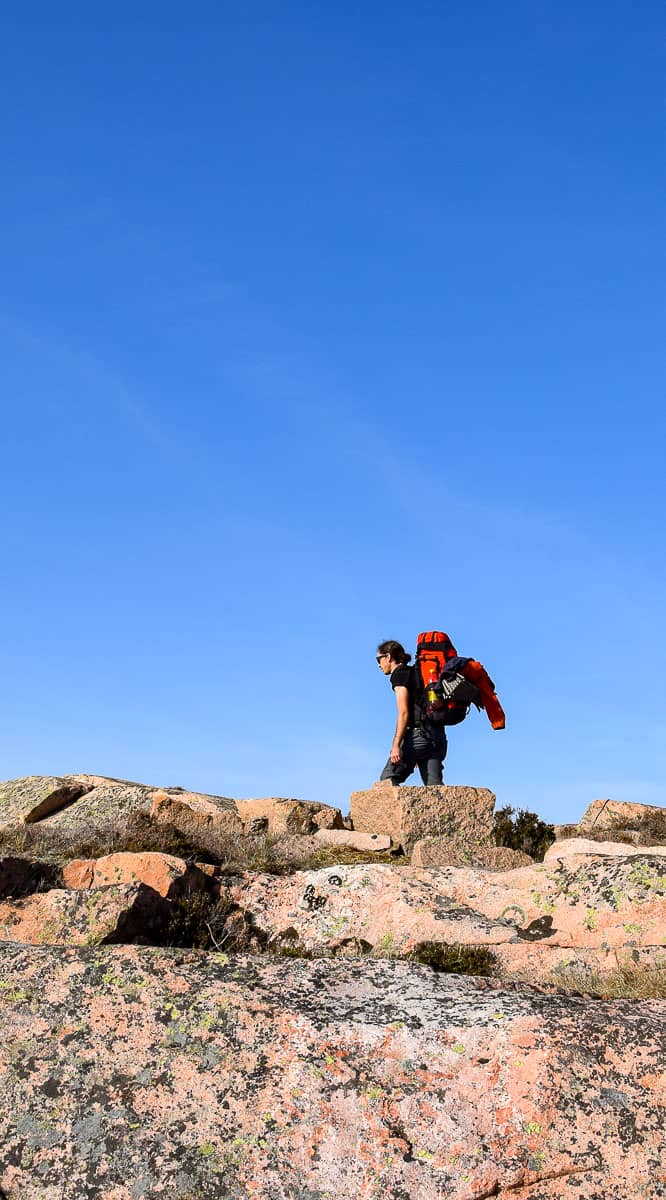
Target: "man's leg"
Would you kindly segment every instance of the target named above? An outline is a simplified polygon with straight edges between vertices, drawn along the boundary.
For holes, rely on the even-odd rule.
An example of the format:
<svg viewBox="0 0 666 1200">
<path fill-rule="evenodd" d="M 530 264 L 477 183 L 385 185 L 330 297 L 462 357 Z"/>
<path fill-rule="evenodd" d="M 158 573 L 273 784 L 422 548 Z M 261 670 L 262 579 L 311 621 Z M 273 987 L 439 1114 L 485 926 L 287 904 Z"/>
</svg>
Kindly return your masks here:
<svg viewBox="0 0 666 1200">
<path fill-rule="evenodd" d="M 423 784 L 427 786 L 433 786 L 441 785 L 443 780 L 443 763 L 447 750 L 447 741 L 445 732 L 443 730 L 426 734 L 420 730 L 415 732 L 418 738 L 416 742 L 417 760 L 419 770 Z"/>
<path fill-rule="evenodd" d="M 393 763 L 389 758 L 380 776 L 380 780 L 390 780 L 397 785 L 403 783 L 413 771 L 416 765 L 417 758 L 413 740 L 416 731 L 407 730 L 404 736 L 401 751 L 401 760 L 397 763 Z"/>
</svg>

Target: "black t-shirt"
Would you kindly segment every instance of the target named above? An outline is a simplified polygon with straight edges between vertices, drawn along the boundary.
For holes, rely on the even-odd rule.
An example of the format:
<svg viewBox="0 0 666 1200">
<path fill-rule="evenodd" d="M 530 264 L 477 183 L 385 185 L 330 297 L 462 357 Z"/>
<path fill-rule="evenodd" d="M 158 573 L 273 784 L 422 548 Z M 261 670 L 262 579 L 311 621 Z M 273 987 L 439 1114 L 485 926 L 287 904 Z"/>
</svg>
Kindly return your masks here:
<svg viewBox="0 0 666 1200">
<path fill-rule="evenodd" d="M 399 686 L 406 687 L 408 691 L 408 703 L 409 707 L 408 728 L 414 727 L 415 722 L 414 703 L 416 688 L 416 680 L 413 666 L 405 665 L 400 665 L 393 670 L 390 676 L 391 685 L 394 691 Z"/>
</svg>

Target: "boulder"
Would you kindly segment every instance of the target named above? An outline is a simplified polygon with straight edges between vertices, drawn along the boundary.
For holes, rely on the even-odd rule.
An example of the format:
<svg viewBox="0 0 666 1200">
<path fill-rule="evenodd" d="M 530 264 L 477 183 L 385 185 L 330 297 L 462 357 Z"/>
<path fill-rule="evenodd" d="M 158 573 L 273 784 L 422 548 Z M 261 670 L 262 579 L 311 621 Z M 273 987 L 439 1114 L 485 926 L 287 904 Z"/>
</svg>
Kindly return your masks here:
<svg viewBox="0 0 666 1200">
<path fill-rule="evenodd" d="M 322 828 L 339 829 L 343 827 L 342 816 L 339 809 L 316 802 L 282 798 L 236 800 L 236 808 L 244 827 L 259 817 L 268 820 L 268 832 L 275 835 L 288 834 L 311 834 Z"/>
<path fill-rule="evenodd" d="M 119 852 L 96 859 L 87 860 L 77 859 L 67 864 L 62 871 L 63 883 L 66 888 L 98 888 L 114 884 L 141 882 L 150 887 L 162 897 L 172 898 L 207 890 L 207 878 L 199 868 L 171 855 L 158 852 Z"/>
<path fill-rule="evenodd" d="M 388 834 L 396 845 L 401 845 L 406 854 L 410 854 L 416 842 L 427 836 L 436 836 L 460 843 L 469 848 L 490 842 L 493 830 L 494 794 L 485 788 L 454 786 L 395 786 L 389 781 L 376 783 L 370 790 L 353 792 L 351 799 L 351 815 L 355 831 Z"/>
<path fill-rule="evenodd" d="M 593 840 L 573 837 L 554 842 L 545 853 L 544 862 L 550 862 L 573 855 L 612 856 L 628 857 L 635 856 L 653 856 L 666 855 L 666 846 L 639 846 L 622 842 Z"/>
<path fill-rule="evenodd" d="M 75 777 L 52 777 L 32 776 L 7 781 L 0 783 L 0 829 L 23 823 L 31 823 L 41 820 L 71 804 L 87 792 L 92 790 L 93 785 Z"/>
<path fill-rule="evenodd" d="M 65 834 L 82 834 L 87 837 L 99 829 L 111 825 L 120 825 L 134 812 L 150 812 L 154 788 L 124 781 L 107 779 L 97 782 L 80 795 L 74 802 L 41 819 L 41 827 Z"/>
<path fill-rule="evenodd" d="M 391 848 L 391 839 L 388 835 L 372 833 L 365 833 L 338 828 L 334 829 L 321 828 L 314 835 L 318 843 L 330 846 L 339 846 L 363 852 L 388 852 Z"/>
<path fill-rule="evenodd" d="M 243 834 L 243 823 L 237 812 L 234 800 L 222 798 L 215 798 L 189 793 L 172 794 L 159 789 L 152 792 L 149 811 L 151 818 L 160 823 L 171 825 L 188 838 L 202 845 L 206 844 L 206 837 L 212 832 L 226 834 Z"/>
<path fill-rule="evenodd" d="M 414 846 L 411 857 L 411 865 L 416 866 L 471 866 L 493 871 L 506 871 L 517 867 L 531 865 L 533 861 L 525 852 L 505 847 L 490 845 L 480 845 L 468 849 L 459 842 L 452 842 L 444 837 L 429 837 L 418 841 Z"/>
<path fill-rule="evenodd" d="M 661 841 L 662 832 L 666 839 L 666 807 L 616 801 L 608 799 L 599 799 L 590 804 L 578 825 L 579 833 L 584 834 L 593 830 L 597 832 L 607 830 L 611 833 L 615 830 L 630 830 L 639 831 L 648 830 L 656 832 L 655 841 Z"/>
<path fill-rule="evenodd" d="M 168 917 L 169 906 L 156 892 L 138 882 L 87 890 L 55 889 L 18 900 L 0 902 L 0 940 L 32 944 L 89 945 L 138 940 L 146 941 L 158 938 Z"/>
<path fill-rule="evenodd" d="M 493 1196 L 501 1200 L 645 1200 L 664 1194 L 663 1061 L 666 1004 L 631 1002 L 608 1003 L 487 986 L 487 981 L 439 975 L 421 965 L 377 961 L 364 963 L 262 959 L 130 946 L 83 948 L 7 946 L 0 957 L 0 1004 L 4 1028 L 0 1046 L 0 1188 L 8 1196 L 31 1200 L 181 1200 L 187 1199 L 320 1200 L 328 1196 L 464 1200 Z"/>
</svg>

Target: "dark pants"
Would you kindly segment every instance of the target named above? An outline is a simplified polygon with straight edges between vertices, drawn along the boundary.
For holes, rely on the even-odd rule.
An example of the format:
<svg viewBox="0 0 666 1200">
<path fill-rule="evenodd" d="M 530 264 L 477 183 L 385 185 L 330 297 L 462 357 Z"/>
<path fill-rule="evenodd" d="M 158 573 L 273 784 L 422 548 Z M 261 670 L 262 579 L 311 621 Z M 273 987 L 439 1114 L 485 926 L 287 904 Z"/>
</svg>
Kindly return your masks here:
<svg viewBox="0 0 666 1200">
<path fill-rule="evenodd" d="M 395 784 L 403 783 L 414 770 L 417 765 L 424 785 L 437 785 L 442 783 L 443 773 L 443 762 L 447 752 L 447 740 L 444 728 L 426 732 L 418 727 L 406 730 L 401 749 L 401 758 L 399 763 L 392 763 L 389 758 L 380 776 L 380 780 L 390 780 Z"/>
</svg>

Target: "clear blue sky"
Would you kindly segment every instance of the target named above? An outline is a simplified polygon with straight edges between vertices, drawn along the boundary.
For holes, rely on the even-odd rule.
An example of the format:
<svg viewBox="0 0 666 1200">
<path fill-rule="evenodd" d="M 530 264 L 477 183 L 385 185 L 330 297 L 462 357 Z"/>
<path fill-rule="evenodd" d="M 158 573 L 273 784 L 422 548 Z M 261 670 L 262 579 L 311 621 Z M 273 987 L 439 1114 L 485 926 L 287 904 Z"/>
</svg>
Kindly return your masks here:
<svg viewBox="0 0 666 1200">
<path fill-rule="evenodd" d="M 446 781 L 492 787 L 500 804 L 529 807 L 550 820 L 575 820 L 596 797 L 666 803 L 664 417 L 666 10 L 661 0 L 502 0 L 321 5 L 286 3 L 117 5 L 102 13 L 81 2 L 5 12 L 0 58 L 3 183 L 0 195 L 3 586 L 0 776 L 91 771 L 237 796 L 298 796 L 348 806 L 349 793 L 378 777 L 394 725 L 394 697 L 374 661 L 376 641 L 393 636 L 412 648 L 419 629 L 442 628 L 494 676 L 509 722 L 499 734 L 476 712 L 451 735 Z"/>
</svg>

